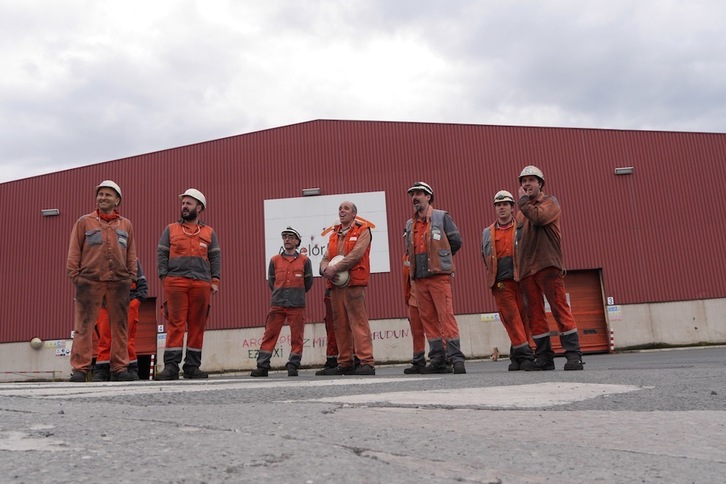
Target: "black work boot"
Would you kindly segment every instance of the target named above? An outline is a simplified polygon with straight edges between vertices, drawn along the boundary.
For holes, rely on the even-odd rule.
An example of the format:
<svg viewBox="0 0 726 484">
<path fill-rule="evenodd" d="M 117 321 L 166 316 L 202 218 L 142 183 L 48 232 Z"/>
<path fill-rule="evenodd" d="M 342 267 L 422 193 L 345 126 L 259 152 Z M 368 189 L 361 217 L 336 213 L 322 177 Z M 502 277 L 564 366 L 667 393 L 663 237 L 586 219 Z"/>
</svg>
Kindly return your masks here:
<svg viewBox="0 0 726 484">
<path fill-rule="evenodd" d="M 69 380 L 70 382 L 74 382 L 78 383 L 87 381 L 87 373 L 79 370 L 76 370 L 72 372 L 72 373 Z"/>
<path fill-rule="evenodd" d="M 92 382 L 105 382 L 110 381 L 111 377 L 111 369 L 109 363 L 102 363 L 100 364 L 94 364 L 92 371 Z"/>
<path fill-rule="evenodd" d="M 421 368 L 425 367 L 426 364 L 425 353 L 414 353 L 412 360 L 412 366 L 404 369 L 404 374 L 421 374 Z"/>
<path fill-rule="evenodd" d="M 403 370 L 404 374 L 418 374 L 422 373 L 422 370 L 425 366 L 425 364 L 424 364 L 417 363 L 413 364 L 409 367 Z"/>
<path fill-rule="evenodd" d="M 371 365 L 367 364 L 363 364 L 354 369 L 353 375 L 364 375 L 366 376 L 375 375 L 375 368 Z"/>
<path fill-rule="evenodd" d="M 512 356 L 510 357 L 517 365 L 519 371 L 540 371 L 541 369 L 535 363 L 535 359 L 534 354 L 528 343 L 526 344 L 512 349 Z M 513 371 L 510 364 L 510 371 Z"/>
<path fill-rule="evenodd" d="M 445 360 L 433 360 L 429 362 L 429 364 L 421 368 L 421 374 L 441 374 L 450 372 L 447 367 Z"/>
<path fill-rule="evenodd" d="M 555 369 L 554 359 L 550 359 L 545 357 L 537 357 L 534 362 L 534 371 L 550 371 Z"/>
<path fill-rule="evenodd" d="M 344 367 L 339 365 L 334 368 L 328 368 L 324 369 L 325 373 L 323 374 L 329 376 L 334 375 L 351 375 L 355 374 L 356 369 L 354 364 L 350 366 Z"/>
<path fill-rule="evenodd" d="M 579 340 L 578 330 L 574 329 L 573 330 L 560 334 L 560 340 L 563 348 L 564 348 L 567 361 L 564 366 L 564 370 L 568 371 L 577 370 L 583 370 L 583 363 L 581 358 L 581 354 Z"/>
<path fill-rule="evenodd" d="M 297 377 L 298 375 L 298 367 L 293 364 L 289 362 L 286 364 L 287 374 L 288 372 L 288 377 Z"/>
<path fill-rule="evenodd" d="M 266 368 L 259 367 L 254 369 L 253 369 L 250 374 L 251 377 L 267 377 L 268 375 L 268 371 L 270 371 Z"/>
<path fill-rule="evenodd" d="M 325 372 L 330 369 L 336 368 L 338 366 L 337 361 L 337 357 L 327 357 L 326 362 L 323 368 L 315 373 L 318 376 L 323 376 L 327 374 L 329 374 Z"/>
<path fill-rule="evenodd" d="M 575 371 L 584 369 L 584 364 L 579 353 L 575 352 L 566 352 L 565 355 L 567 360 L 564 366 L 564 371 Z"/>
<path fill-rule="evenodd" d="M 447 364 L 452 363 L 454 374 L 461 374 L 466 373 L 464 365 L 465 356 L 461 350 L 460 338 L 454 338 L 452 339 L 447 339 L 445 351 Z"/>
<path fill-rule="evenodd" d="M 554 357 L 554 351 L 552 350 L 550 336 L 547 335 L 539 338 L 534 338 L 536 346 L 535 353 L 535 359 L 534 364 L 538 370 L 545 371 L 555 370 Z"/>
<path fill-rule="evenodd" d="M 207 379 L 209 375 L 208 373 L 203 371 L 198 367 L 185 367 L 183 370 L 183 374 L 185 379 Z"/>
<path fill-rule="evenodd" d="M 443 341 L 439 339 L 433 339 L 428 341 L 429 345 L 429 364 L 421 368 L 421 374 L 433 374 L 450 373 L 453 371 L 447 363 L 446 355 Z"/>
<path fill-rule="evenodd" d="M 182 358 L 182 353 L 181 349 L 173 349 L 175 350 L 165 349 L 163 356 L 163 361 L 164 365 L 163 370 L 154 376 L 154 381 L 160 381 L 179 380 L 179 368 Z"/>
<path fill-rule="evenodd" d="M 113 372 L 110 377 L 111 381 L 134 381 L 138 380 L 138 374 L 133 374 L 124 369 L 117 372 Z"/>
<path fill-rule="evenodd" d="M 134 379 L 138 380 L 139 379 L 139 375 L 138 362 L 131 362 L 133 363 L 129 363 L 128 370 L 128 372 L 133 374 L 137 377 Z"/>
<path fill-rule="evenodd" d="M 520 370 L 525 371 L 541 371 L 541 368 L 540 368 L 536 365 L 534 360 L 524 359 L 523 359 L 519 362 L 519 366 Z"/>
<path fill-rule="evenodd" d="M 510 346 L 510 363 L 508 367 L 508 371 L 521 371 L 520 364 L 520 359 L 518 355 L 517 350 L 512 346 Z"/>
<path fill-rule="evenodd" d="M 163 370 L 155 375 L 154 378 L 155 381 L 162 381 L 179 380 L 179 368 L 175 366 L 168 365 L 164 366 Z"/>
</svg>

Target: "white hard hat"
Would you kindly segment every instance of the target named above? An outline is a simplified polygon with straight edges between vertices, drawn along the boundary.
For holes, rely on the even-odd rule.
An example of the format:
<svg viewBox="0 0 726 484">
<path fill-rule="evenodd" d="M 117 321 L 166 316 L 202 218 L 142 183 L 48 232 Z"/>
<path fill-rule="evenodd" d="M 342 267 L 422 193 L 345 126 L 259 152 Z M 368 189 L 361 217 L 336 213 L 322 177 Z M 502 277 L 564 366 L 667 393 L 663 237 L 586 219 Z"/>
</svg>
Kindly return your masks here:
<svg viewBox="0 0 726 484">
<path fill-rule="evenodd" d="M 520 184 L 522 177 L 527 176 L 534 176 L 540 179 L 542 186 L 544 186 L 545 180 L 543 173 L 538 167 L 531 165 L 525 167 L 522 171 L 519 176 Z"/>
<path fill-rule="evenodd" d="M 509 202 L 513 204 L 515 203 L 513 195 L 509 192 L 505 190 L 499 190 L 501 191 L 497 192 L 494 198 L 494 204 L 502 202 Z"/>
<path fill-rule="evenodd" d="M 297 247 L 299 247 L 302 239 L 300 234 L 297 230 L 293 228 L 288 226 L 286 229 L 281 232 L 281 236 L 285 236 L 283 235 L 288 234 L 292 235 L 298 239 Z"/>
<path fill-rule="evenodd" d="M 419 181 L 414 183 L 407 191 L 409 194 L 414 191 L 419 190 L 430 195 L 431 197 L 430 201 L 433 202 L 434 198 L 434 194 L 433 190 L 430 185 L 424 182 Z"/>
<path fill-rule="evenodd" d="M 122 198 L 122 193 L 120 188 L 118 184 L 111 180 L 104 180 L 96 187 L 95 192 L 97 194 L 99 189 L 105 187 L 113 189 L 117 194 L 118 194 L 119 198 Z"/>
<path fill-rule="evenodd" d="M 349 271 L 340 271 L 336 273 L 338 277 L 337 280 L 331 283 L 339 287 L 344 287 L 348 285 L 350 278 Z M 329 266 L 334 266 L 341 261 L 345 257 L 342 255 L 338 255 L 330 259 Z"/>
<path fill-rule="evenodd" d="M 204 194 L 200 191 L 194 188 L 189 188 L 183 193 L 179 195 L 180 199 L 186 196 L 193 198 L 198 201 L 202 204 L 204 209 L 206 209 L 207 203 Z"/>
<path fill-rule="evenodd" d="M 295 229 L 289 226 L 286 229 L 281 232 L 281 235 L 289 234 L 293 235 L 300 240 L 301 240 L 301 236 L 299 232 Z"/>
</svg>

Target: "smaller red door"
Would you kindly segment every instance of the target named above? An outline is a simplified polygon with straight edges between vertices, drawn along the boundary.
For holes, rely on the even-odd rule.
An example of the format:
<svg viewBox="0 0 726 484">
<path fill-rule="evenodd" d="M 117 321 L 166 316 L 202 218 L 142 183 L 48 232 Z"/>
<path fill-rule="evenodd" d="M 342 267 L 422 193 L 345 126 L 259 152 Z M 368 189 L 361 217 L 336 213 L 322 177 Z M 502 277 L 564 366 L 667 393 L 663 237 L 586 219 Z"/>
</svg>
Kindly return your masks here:
<svg viewBox="0 0 726 484">
<path fill-rule="evenodd" d="M 605 311 L 601 281 L 599 268 L 591 270 L 584 270 L 568 271 L 564 280 L 569 303 L 572 310 L 573 316 L 577 325 L 581 349 L 583 353 L 609 352 L 609 335 Z M 551 333 L 553 350 L 559 354 L 563 352 L 559 339 L 557 326 L 551 312 L 547 311 L 547 317 Z"/>
<path fill-rule="evenodd" d="M 139 323 L 137 328 L 136 341 L 136 347 L 137 355 L 149 355 L 157 353 L 157 340 L 156 297 L 148 297 L 141 305 L 139 309 Z"/>
</svg>

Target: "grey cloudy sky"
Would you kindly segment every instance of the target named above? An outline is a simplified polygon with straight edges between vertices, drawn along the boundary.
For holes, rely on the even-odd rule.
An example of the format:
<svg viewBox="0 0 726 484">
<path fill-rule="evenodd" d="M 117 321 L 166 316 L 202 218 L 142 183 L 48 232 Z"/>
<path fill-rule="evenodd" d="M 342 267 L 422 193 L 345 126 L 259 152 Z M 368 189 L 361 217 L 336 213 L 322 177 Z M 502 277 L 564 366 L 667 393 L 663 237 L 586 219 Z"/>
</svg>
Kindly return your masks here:
<svg viewBox="0 0 726 484">
<path fill-rule="evenodd" d="M 0 0 L 0 182 L 315 119 L 372 120 L 726 132 L 726 36 L 723 29 L 726 7 L 724 0 L 544 0 L 540 1 L 452 0 L 124 0 Z"/>
</svg>

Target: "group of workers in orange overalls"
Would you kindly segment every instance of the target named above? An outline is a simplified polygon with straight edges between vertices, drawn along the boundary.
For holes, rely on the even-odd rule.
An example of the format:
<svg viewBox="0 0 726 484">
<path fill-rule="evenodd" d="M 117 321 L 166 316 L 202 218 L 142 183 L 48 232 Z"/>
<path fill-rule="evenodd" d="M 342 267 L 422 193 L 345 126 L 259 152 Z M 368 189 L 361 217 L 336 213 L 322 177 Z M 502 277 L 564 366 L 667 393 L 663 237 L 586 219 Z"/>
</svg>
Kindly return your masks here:
<svg viewBox="0 0 726 484">
<path fill-rule="evenodd" d="M 483 231 L 481 248 L 487 279 L 498 309 L 499 317 L 511 341 L 509 370 L 542 371 L 555 369 L 549 325 L 546 318 L 545 297 L 549 303 L 566 359 L 564 370 L 583 370 L 578 330 L 565 294 L 560 225 L 561 209 L 556 197 L 544 193 L 545 176 L 539 168 L 529 165 L 519 175 L 518 199 L 504 189 L 494 195 L 496 220 Z M 75 334 L 71 353 L 72 381 L 86 381 L 93 360 L 92 330 L 97 327 L 99 343 L 93 381 L 131 381 L 139 378 L 134 343 L 139 304 L 146 297 L 147 285 L 136 251 L 132 223 L 118 213 L 122 189 L 114 182 L 106 179 L 96 187 L 97 210 L 80 218 L 73 228 L 68 257 L 68 274 L 76 288 Z M 451 282 L 455 270 L 453 258 L 463 243 L 457 226 L 446 211 L 433 208 L 434 192 L 429 184 L 417 181 L 408 190 L 415 212 L 405 225 L 404 288 L 413 344 L 412 366 L 403 371 L 407 374 L 466 373 L 457 322 L 454 315 Z M 221 253 L 215 231 L 198 218 L 206 206 L 206 197 L 193 187 L 179 196 L 182 201 L 181 219 L 164 229 L 157 250 L 157 268 L 164 287 L 164 311 L 168 327 L 163 369 L 155 380 L 178 380 L 184 348 L 184 333 L 188 331 L 183 371 L 185 378 L 207 378 L 209 374 L 200 369 L 204 330 L 212 296 L 219 291 Z M 319 268 L 326 281 L 326 364 L 316 375 L 375 375 L 372 340 L 365 299 L 370 273 L 371 224 L 358 216 L 355 204 L 345 201 L 338 208 L 339 223 L 332 227 L 327 249 Z M 297 376 L 302 357 L 305 297 L 314 282 L 310 260 L 298 251 L 302 236 L 290 226 L 282 232 L 283 250 L 270 261 L 267 280 L 273 294 L 255 370 L 250 376 L 267 376 L 273 351 L 284 323 L 290 323 L 292 348 L 287 366 L 288 376 Z M 425 345 L 429 348 L 427 364 Z"/>
</svg>

